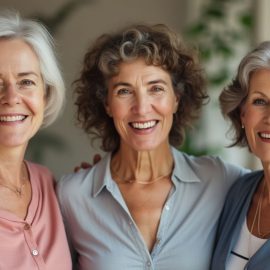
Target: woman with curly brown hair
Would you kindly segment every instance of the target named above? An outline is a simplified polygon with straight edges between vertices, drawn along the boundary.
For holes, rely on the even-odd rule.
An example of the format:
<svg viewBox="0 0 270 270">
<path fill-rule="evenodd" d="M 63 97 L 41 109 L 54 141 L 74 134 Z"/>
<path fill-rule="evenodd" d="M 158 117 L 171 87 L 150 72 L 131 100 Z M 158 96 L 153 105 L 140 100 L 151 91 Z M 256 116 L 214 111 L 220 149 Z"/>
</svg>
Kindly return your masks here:
<svg viewBox="0 0 270 270">
<path fill-rule="evenodd" d="M 58 186 L 59 199 L 76 257 L 76 264 L 79 269 L 126 269 L 153 269 L 160 270 L 193 269 L 208 270 L 217 222 L 227 190 L 235 179 L 245 172 L 241 169 L 225 163 L 217 157 L 191 157 L 173 148 L 182 144 L 185 130 L 197 116 L 203 103 L 207 99 L 202 72 L 191 50 L 187 49 L 177 34 L 164 25 L 134 25 L 110 35 L 102 35 L 88 51 L 85 57 L 81 76 L 76 82 L 78 118 L 86 133 L 101 138 L 103 150 L 110 152 L 90 170 L 84 170 L 64 177 Z"/>
</svg>

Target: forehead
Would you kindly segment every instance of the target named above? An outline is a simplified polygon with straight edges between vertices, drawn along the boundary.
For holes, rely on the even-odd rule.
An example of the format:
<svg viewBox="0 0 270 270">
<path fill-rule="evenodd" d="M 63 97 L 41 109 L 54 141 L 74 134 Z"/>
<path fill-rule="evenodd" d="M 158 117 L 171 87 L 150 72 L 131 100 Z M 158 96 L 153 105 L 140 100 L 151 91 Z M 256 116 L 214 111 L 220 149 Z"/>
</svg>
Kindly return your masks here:
<svg viewBox="0 0 270 270">
<path fill-rule="evenodd" d="M 253 73 L 252 74 L 250 78 L 250 84 L 249 86 L 250 90 L 262 90 L 266 88 L 268 88 L 269 93 L 270 91 L 270 69 L 261 69 L 257 70 Z"/>
<path fill-rule="evenodd" d="M 129 81 L 131 81 L 130 82 L 139 80 L 147 82 L 149 80 L 154 80 L 162 78 L 164 80 L 169 80 L 170 82 L 170 74 L 160 66 L 149 65 L 143 60 L 145 59 L 136 59 L 136 60 L 125 62 L 121 62 L 118 67 L 119 72 L 109 80 L 115 82 L 116 82 L 120 80 Z"/>
<path fill-rule="evenodd" d="M 18 39 L 0 39 L 0 72 L 5 72 L 3 71 L 11 70 L 14 72 L 32 71 L 36 71 L 36 72 L 40 70 L 39 65 L 39 60 L 37 56 L 31 47 L 27 43 L 22 40 Z"/>
</svg>

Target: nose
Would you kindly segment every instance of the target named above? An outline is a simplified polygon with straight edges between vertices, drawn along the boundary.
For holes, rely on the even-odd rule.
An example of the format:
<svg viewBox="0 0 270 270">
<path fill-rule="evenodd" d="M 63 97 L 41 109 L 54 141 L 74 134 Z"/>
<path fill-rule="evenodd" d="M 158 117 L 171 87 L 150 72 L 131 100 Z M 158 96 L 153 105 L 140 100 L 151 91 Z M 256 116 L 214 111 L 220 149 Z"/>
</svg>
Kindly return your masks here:
<svg viewBox="0 0 270 270">
<path fill-rule="evenodd" d="M 149 95 L 137 94 L 135 98 L 134 103 L 132 108 L 134 113 L 141 115 L 144 115 L 150 112 L 152 108 L 152 104 L 151 97 L 147 96 Z"/>
<path fill-rule="evenodd" d="M 3 86 L 1 90 L 0 91 L 0 104 L 3 105 L 8 105 L 12 106 L 17 104 L 20 103 L 21 99 L 21 98 L 17 90 L 17 88 L 15 84 L 9 83 L 7 85 Z"/>
</svg>

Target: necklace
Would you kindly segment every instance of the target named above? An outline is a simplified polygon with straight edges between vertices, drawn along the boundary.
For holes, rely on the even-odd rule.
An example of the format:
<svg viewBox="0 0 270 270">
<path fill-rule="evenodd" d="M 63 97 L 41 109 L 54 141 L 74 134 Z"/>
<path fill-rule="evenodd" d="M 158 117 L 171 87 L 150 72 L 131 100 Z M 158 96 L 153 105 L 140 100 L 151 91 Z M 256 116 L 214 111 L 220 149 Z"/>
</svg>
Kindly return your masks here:
<svg viewBox="0 0 270 270">
<path fill-rule="evenodd" d="M 22 190 L 25 185 L 25 183 L 22 183 L 20 187 L 17 187 L 13 186 L 0 183 L 0 185 L 8 189 L 13 192 L 18 196 L 16 197 L 22 197 Z"/>
<path fill-rule="evenodd" d="M 20 186 L 21 187 L 17 187 L 13 185 L 8 185 L 0 182 L 0 185 L 3 187 L 8 189 L 14 193 L 15 193 L 18 198 L 21 198 L 23 194 L 23 189 L 26 184 L 26 179 L 27 179 L 24 172 L 25 171 L 23 168 L 22 175 L 23 175 L 22 178 L 22 182 Z"/>
<path fill-rule="evenodd" d="M 257 231 L 258 235 L 260 238 L 264 238 L 268 235 L 270 234 L 270 231 L 266 232 L 267 233 L 262 233 L 261 228 L 261 224 L 262 210 L 263 196 L 266 188 L 266 184 L 265 181 L 264 181 L 262 189 L 260 193 L 256 209 L 252 224 L 251 229 L 251 235 L 255 226 L 255 225 L 257 219 Z"/>
</svg>

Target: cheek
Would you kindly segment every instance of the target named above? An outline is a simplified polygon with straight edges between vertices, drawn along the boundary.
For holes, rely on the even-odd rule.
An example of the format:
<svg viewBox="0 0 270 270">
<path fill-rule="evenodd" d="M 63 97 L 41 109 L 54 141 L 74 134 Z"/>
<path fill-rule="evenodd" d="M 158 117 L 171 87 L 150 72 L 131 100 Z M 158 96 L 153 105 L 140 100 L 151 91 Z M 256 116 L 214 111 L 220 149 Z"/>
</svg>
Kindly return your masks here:
<svg viewBox="0 0 270 270">
<path fill-rule="evenodd" d="M 112 115 L 113 119 L 118 120 L 124 120 L 122 119 L 126 116 L 126 112 L 121 106 L 121 110 L 120 107 L 116 108 L 115 107 L 112 111 L 111 109 L 111 117 Z"/>
<path fill-rule="evenodd" d="M 245 114 L 243 118 L 242 117 L 243 125 L 244 123 L 246 127 L 247 125 L 251 130 L 251 128 L 255 128 L 261 121 L 263 118 L 263 116 L 262 111 L 250 108 L 245 111 Z"/>
<path fill-rule="evenodd" d="M 128 102 L 112 102 L 108 107 L 107 113 L 108 112 L 109 112 L 111 117 L 113 117 L 115 119 L 122 119 L 126 116 L 127 116 L 130 110 L 130 106 Z"/>
<path fill-rule="evenodd" d="M 177 107 L 176 102 L 172 101 L 162 101 L 158 106 L 160 113 L 164 115 L 165 116 L 172 116 L 175 112 Z"/>
<path fill-rule="evenodd" d="M 36 94 L 38 95 L 33 95 L 27 99 L 27 103 L 31 111 L 36 114 L 42 114 L 43 116 L 45 105 L 46 105 L 46 101 L 43 95 L 41 94 Z"/>
</svg>

